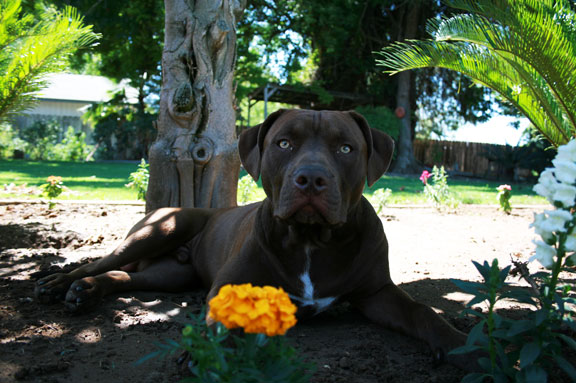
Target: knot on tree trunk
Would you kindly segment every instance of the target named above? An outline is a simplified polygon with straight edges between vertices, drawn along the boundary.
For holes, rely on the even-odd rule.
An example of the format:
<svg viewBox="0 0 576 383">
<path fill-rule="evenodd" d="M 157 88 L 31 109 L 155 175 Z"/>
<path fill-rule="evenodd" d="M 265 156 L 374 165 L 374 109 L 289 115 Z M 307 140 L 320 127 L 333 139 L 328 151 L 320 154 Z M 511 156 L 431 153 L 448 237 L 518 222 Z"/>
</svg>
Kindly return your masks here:
<svg viewBox="0 0 576 383">
<path fill-rule="evenodd" d="M 214 152 L 214 144 L 212 140 L 206 137 L 201 137 L 192 145 L 191 152 L 192 157 L 194 161 L 197 165 L 204 165 L 210 161 Z"/>
<path fill-rule="evenodd" d="M 185 82 L 180 84 L 174 93 L 172 102 L 174 111 L 178 113 L 186 113 L 191 111 L 194 104 L 194 100 L 192 88 L 191 83 Z"/>
</svg>

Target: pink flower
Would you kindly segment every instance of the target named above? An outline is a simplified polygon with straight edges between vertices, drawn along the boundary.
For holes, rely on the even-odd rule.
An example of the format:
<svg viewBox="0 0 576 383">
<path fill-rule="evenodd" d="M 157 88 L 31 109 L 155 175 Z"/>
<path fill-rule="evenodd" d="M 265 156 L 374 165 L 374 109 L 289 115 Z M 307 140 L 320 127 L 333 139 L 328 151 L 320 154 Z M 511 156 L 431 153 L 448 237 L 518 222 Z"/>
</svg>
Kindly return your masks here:
<svg viewBox="0 0 576 383">
<path fill-rule="evenodd" d="M 432 176 L 432 174 L 426 170 L 424 170 L 419 178 L 423 183 L 425 185 L 427 184 L 427 180 Z"/>
<path fill-rule="evenodd" d="M 504 184 L 502 185 L 501 185 L 496 189 L 499 191 L 507 190 L 510 191 L 512 190 L 510 185 Z"/>
</svg>

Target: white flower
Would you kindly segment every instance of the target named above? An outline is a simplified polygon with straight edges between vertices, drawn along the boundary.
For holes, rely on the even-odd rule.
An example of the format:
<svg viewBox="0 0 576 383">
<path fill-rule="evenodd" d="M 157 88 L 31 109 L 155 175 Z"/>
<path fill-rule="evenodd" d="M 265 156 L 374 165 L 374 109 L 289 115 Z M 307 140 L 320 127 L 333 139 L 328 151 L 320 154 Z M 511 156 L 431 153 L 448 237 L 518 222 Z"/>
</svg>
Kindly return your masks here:
<svg viewBox="0 0 576 383">
<path fill-rule="evenodd" d="M 554 175 L 553 168 L 547 168 L 540 175 L 538 183 L 534 186 L 533 190 L 538 194 L 543 197 L 544 197 L 553 203 L 552 198 L 558 183 Z"/>
<path fill-rule="evenodd" d="M 533 241 L 536 245 L 536 250 L 534 256 L 530 258 L 530 261 L 537 260 L 546 268 L 550 269 L 554 264 L 554 258 L 556 255 L 556 250 L 554 247 L 550 246 L 545 243 L 541 241 Z"/>
<path fill-rule="evenodd" d="M 576 163 L 569 161 L 565 161 L 560 159 L 556 159 L 551 162 L 555 165 L 555 170 L 554 172 L 557 179 L 568 184 L 574 184 L 576 181 Z"/>
<path fill-rule="evenodd" d="M 565 223 L 574 219 L 571 213 L 565 210 L 559 210 L 546 211 L 543 213 L 548 214 L 546 218 L 538 222 L 540 230 L 547 232 L 565 232 L 566 230 Z"/>
<path fill-rule="evenodd" d="M 529 226 L 535 228 L 535 232 L 536 234 L 541 236 L 543 240 L 547 242 L 553 239 L 553 232 L 549 230 L 547 230 L 547 226 L 544 223 L 546 219 L 546 215 L 543 213 L 538 214 L 534 213 L 534 222 Z"/>
<path fill-rule="evenodd" d="M 557 156 L 555 158 L 562 161 L 576 162 L 576 140 L 571 140 L 570 142 L 566 144 L 559 147 Z"/>
<path fill-rule="evenodd" d="M 576 197 L 576 187 L 566 184 L 563 183 L 556 185 L 555 190 L 552 196 L 552 200 L 555 202 L 560 202 L 565 208 L 569 208 L 574 206 Z"/>
<path fill-rule="evenodd" d="M 567 238 L 564 245 L 567 252 L 575 252 L 576 250 L 576 234 L 572 234 L 568 236 L 567 237 Z"/>
</svg>

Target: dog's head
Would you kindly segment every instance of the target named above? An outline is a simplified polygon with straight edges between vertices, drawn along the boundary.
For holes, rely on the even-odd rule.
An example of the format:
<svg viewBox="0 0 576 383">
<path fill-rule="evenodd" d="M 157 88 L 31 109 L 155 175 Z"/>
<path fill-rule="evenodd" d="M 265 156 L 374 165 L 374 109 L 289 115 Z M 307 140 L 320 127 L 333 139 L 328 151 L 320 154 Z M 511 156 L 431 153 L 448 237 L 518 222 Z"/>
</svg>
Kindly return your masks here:
<svg viewBox="0 0 576 383">
<path fill-rule="evenodd" d="M 346 222 L 349 211 L 360 201 L 365 182 L 371 185 L 386 171 L 390 163 L 394 146 L 393 140 L 387 135 L 370 127 L 362 116 L 354 112 L 296 110 L 280 110 L 270 115 L 262 124 L 249 129 L 242 133 L 239 139 L 239 153 L 245 169 L 256 180 L 261 176 L 264 189 L 272 204 L 275 217 L 290 223 L 322 225 L 338 225 Z"/>
</svg>

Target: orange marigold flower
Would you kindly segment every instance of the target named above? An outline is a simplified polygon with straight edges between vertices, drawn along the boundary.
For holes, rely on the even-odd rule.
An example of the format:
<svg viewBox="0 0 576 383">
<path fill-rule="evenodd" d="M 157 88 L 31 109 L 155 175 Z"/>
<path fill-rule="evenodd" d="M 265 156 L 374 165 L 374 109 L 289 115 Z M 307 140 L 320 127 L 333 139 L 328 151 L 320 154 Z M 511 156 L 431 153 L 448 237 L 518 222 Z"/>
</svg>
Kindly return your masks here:
<svg viewBox="0 0 576 383">
<path fill-rule="evenodd" d="M 242 327 L 246 333 L 264 333 L 269 336 L 284 335 L 289 328 L 293 327 L 296 323 L 295 315 L 297 308 L 291 301 L 287 293 L 281 288 L 275 288 L 270 286 L 258 287 L 247 284 L 240 285 L 226 285 L 221 288 L 217 296 L 211 299 L 209 303 L 209 316 L 215 320 L 220 322 L 228 329 Z"/>
</svg>

